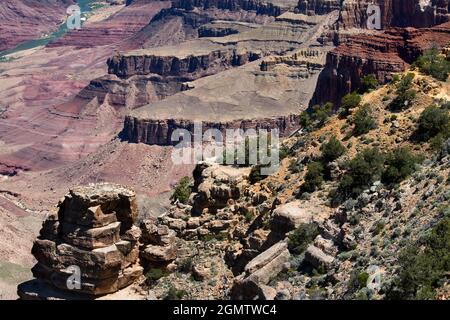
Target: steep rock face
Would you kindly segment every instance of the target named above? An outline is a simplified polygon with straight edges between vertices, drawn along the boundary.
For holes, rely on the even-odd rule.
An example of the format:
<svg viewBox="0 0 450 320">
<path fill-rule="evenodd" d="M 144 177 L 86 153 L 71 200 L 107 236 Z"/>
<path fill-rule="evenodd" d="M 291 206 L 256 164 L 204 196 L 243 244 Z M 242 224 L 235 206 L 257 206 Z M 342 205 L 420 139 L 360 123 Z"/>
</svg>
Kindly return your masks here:
<svg viewBox="0 0 450 320">
<path fill-rule="evenodd" d="M 187 129 L 190 133 L 194 131 L 195 121 L 176 119 L 146 120 L 128 116 L 125 119 L 124 128 L 121 134 L 121 138 L 130 142 L 163 145 L 176 145 L 180 141 L 172 141 L 171 138 L 174 131 L 178 129 Z M 270 118 L 258 118 L 246 120 L 239 120 L 219 123 L 213 122 L 202 122 L 202 127 L 203 133 L 209 129 L 219 129 L 224 135 L 227 129 L 241 129 L 245 130 L 252 129 L 258 130 L 263 129 L 269 130 L 274 128 L 278 129 L 281 136 L 286 136 L 293 132 L 298 125 L 299 117 L 293 114 L 293 115 Z"/>
<path fill-rule="evenodd" d="M 433 0 L 428 3 L 422 0 L 377 0 L 375 3 L 380 6 L 381 20 L 381 27 L 384 29 L 391 27 L 429 27 L 449 21 L 448 20 L 449 4 L 449 0 Z M 366 28 L 368 16 L 367 11 L 368 5 L 373 3 L 373 1 L 347 0 L 343 4 L 339 21 L 339 26 L 345 29 L 356 27 L 361 28 Z"/>
<path fill-rule="evenodd" d="M 173 7 L 178 8 L 182 8 L 188 10 L 192 10 L 196 8 L 208 9 L 214 7 L 214 8 L 230 10 L 234 11 L 241 10 L 250 11 L 254 11 L 258 14 L 273 16 L 277 16 L 289 9 L 289 6 L 281 6 L 274 4 L 269 1 L 241 0 L 234 0 L 230 1 L 222 0 L 204 1 L 206 0 L 177 0 L 173 2 Z M 292 5 L 296 2 L 292 1 Z"/>
<path fill-rule="evenodd" d="M 313 15 L 317 14 L 320 15 L 329 13 L 335 10 L 340 10 L 341 5 L 340 4 L 341 0 L 300 0 L 296 9 L 298 11 L 305 14 L 309 15 Z"/>
<path fill-rule="evenodd" d="M 71 0 L 2 0 L 0 3 L 0 51 L 11 49 L 22 42 L 36 38 L 44 34 L 55 30 L 66 16 L 66 8 L 75 2 Z"/>
<path fill-rule="evenodd" d="M 238 52 L 235 50 L 216 50 L 205 54 L 195 55 L 189 55 L 185 57 L 170 56 L 140 55 L 129 54 L 120 56 L 115 56 L 108 60 L 108 73 L 116 75 L 120 77 L 125 78 L 135 75 L 144 75 L 152 73 L 158 74 L 164 76 L 173 76 L 195 78 L 200 77 L 202 73 L 206 75 L 212 72 L 207 70 L 215 65 L 220 64 L 224 69 L 228 66 L 239 66 L 251 61 L 257 60 L 261 57 L 261 53 L 257 52 Z M 195 74 L 200 74 L 196 76 L 191 76 Z"/>
<path fill-rule="evenodd" d="M 390 80 L 393 73 L 402 72 L 425 50 L 435 46 L 444 47 L 450 40 L 450 22 L 435 27 L 418 29 L 410 28 L 401 29 L 399 28 L 387 30 L 386 32 L 375 32 L 368 35 L 348 35 L 340 46 L 328 53 L 325 68 L 320 75 L 315 93 L 310 104 L 332 102 L 337 106 L 344 95 L 359 88 L 362 79 L 365 75 L 374 74 L 380 83 L 385 83 Z"/>
<path fill-rule="evenodd" d="M 44 222 L 39 237 L 33 245 L 32 252 L 38 262 L 32 269 L 34 275 L 38 281 L 47 283 L 53 287 L 74 294 L 84 294 L 95 296 L 112 293 L 129 285 L 142 275 L 142 268 L 138 262 L 140 229 L 132 225 L 137 217 L 137 206 L 134 191 L 122 186 L 107 183 L 73 188 L 59 205 L 58 214 L 50 215 Z M 29 298 L 30 283 L 26 282 L 18 287 L 19 296 L 25 299 Z M 75 275 L 78 268 L 81 278 L 79 282 L 71 282 L 70 276 Z"/>
</svg>

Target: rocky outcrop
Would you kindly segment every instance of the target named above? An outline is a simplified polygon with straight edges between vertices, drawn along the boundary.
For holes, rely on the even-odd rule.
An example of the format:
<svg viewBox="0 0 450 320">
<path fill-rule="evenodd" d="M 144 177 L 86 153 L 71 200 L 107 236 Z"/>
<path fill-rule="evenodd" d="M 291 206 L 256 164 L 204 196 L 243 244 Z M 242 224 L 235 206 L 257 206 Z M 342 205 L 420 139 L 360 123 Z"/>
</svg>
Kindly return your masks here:
<svg viewBox="0 0 450 320">
<path fill-rule="evenodd" d="M 288 7 L 282 7 L 269 2 L 250 0 L 231 0 L 233 1 L 219 0 L 208 1 L 202 0 L 177 0 L 173 2 L 173 7 L 178 8 L 182 8 L 188 10 L 192 10 L 195 8 L 200 8 L 204 9 L 215 8 L 235 11 L 240 10 L 251 11 L 255 11 L 257 14 L 273 16 L 277 16 L 290 8 Z"/>
<path fill-rule="evenodd" d="M 448 15 L 449 11 L 449 4 L 448 0 L 435 0 L 426 2 L 422 0 L 378 0 L 374 3 L 380 6 L 381 18 L 381 28 L 386 29 L 390 27 L 417 27 L 415 28 L 429 27 L 449 21 Z M 353 28 L 367 28 L 367 18 L 368 20 L 367 9 L 369 4 L 373 4 L 373 1 L 348 0 L 343 3 L 339 21 L 339 27 L 344 29 Z"/>
<path fill-rule="evenodd" d="M 151 264 L 166 264 L 174 260 L 177 256 L 177 249 L 175 241 L 176 239 L 176 232 L 172 230 L 166 225 L 159 225 L 154 222 L 156 221 L 148 220 L 144 220 L 140 226 L 142 233 L 141 242 L 143 246 L 141 250 L 141 258 Z"/>
<path fill-rule="evenodd" d="M 313 222 L 313 214 L 305 208 L 300 205 L 303 204 L 299 201 L 294 201 L 280 206 L 276 208 L 273 212 L 271 223 L 271 228 L 273 232 L 282 233 L 286 233 L 294 230 L 302 224 L 308 224 Z"/>
<path fill-rule="evenodd" d="M 267 299 L 267 284 L 282 271 L 288 269 L 288 265 L 290 254 L 287 247 L 287 243 L 283 242 L 279 242 L 257 256 L 245 266 L 245 272 L 236 279 L 231 291 L 231 297 L 234 299 Z"/>
<path fill-rule="evenodd" d="M 180 141 L 172 141 L 172 135 L 175 130 L 180 129 L 185 129 L 193 133 L 195 121 L 171 119 L 163 120 L 150 120 L 140 119 L 128 116 L 125 119 L 124 127 L 120 135 L 121 138 L 127 141 L 135 143 L 141 143 L 161 145 L 176 145 Z M 258 118 L 252 119 L 218 123 L 214 122 L 202 122 L 202 127 L 203 133 L 209 129 L 218 129 L 225 135 L 227 129 L 240 129 L 244 130 L 253 129 L 257 130 L 261 129 L 265 129 L 269 131 L 274 128 L 278 129 L 281 136 L 286 136 L 293 132 L 298 127 L 299 115 L 293 115 L 262 119 Z"/>
<path fill-rule="evenodd" d="M 341 6 L 341 0 L 299 0 L 297 8 L 296 6 L 296 11 L 309 15 L 321 15 L 329 13 L 335 10 L 340 10 Z"/>
<path fill-rule="evenodd" d="M 337 108 L 343 95 L 358 89 L 361 84 L 361 80 L 365 75 L 374 74 L 380 83 L 386 83 L 391 79 L 393 73 L 403 72 L 423 51 L 434 46 L 442 47 L 450 43 L 450 22 L 431 28 L 416 29 L 410 28 L 402 29 L 398 28 L 366 35 L 361 34 L 349 36 L 342 39 L 343 43 L 334 50 L 328 53 L 324 70 L 320 74 L 316 90 L 310 105 L 332 101 Z"/>
<path fill-rule="evenodd" d="M 60 203 L 58 214 L 50 215 L 44 222 L 39 237 L 33 245 L 32 252 L 37 261 L 32 270 L 38 281 L 47 283 L 51 287 L 74 294 L 86 295 L 91 297 L 112 293 L 129 285 L 142 275 L 143 268 L 139 265 L 138 255 L 139 251 L 138 241 L 141 234 L 140 229 L 132 225 L 137 217 L 137 208 L 135 194 L 132 190 L 119 185 L 103 183 L 84 187 L 77 187 L 71 190 Z M 26 299 L 34 296 L 29 292 L 30 283 L 26 283 L 18 287 L 18 293 L 21 298 Z"/>
<path fill-rule="evenodd" d="M 197 215 L 201 215 L 206 208 L 208 212 L 214 212 L 227 206 L 230 200 L 232 201 L 240 198 L 242 195 L 244 187 L 247 183 L 248 174 L 247 177 L 242 169 L 229 168 L 218 165 L 209 165 L 201 163 L 196 167 L 195 172 L 197 172 L 198 176 L 195 182 L 196 186 L 196 190 L 192 197 L 193 214 Z"/>
<path fill-rule="evenodd" d="M 251 61 L 261 58 L 261 52 L 239 52 L 235 50 L 217 50 L 203 54 L 195 55 L 189 55 L 184 57 L 170 56 L 171 55 L 163 56 L 134 54 L 118 55 L 108 59 L 108 73 L 116 75 L 120 77 L 125 78 L 135 75 L 145 75 L 153 73 L 163 76 L 171 76 L 184 77 L 191 80 L 217 72 L 217 70 L 214 71 L 210 70 L 218 65 L 222 70 L 227 67 L 235 66 L 239 66 Z"/>
</svg>

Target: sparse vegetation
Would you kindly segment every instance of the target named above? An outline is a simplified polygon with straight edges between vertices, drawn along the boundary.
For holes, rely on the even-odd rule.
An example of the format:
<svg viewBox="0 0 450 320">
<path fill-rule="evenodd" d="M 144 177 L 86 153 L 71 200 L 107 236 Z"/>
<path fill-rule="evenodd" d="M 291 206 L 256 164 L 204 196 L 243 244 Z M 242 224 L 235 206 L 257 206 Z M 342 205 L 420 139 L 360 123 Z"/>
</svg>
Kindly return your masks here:
<svg viewBox="0 0 450 320">
<path fill-rule="evenodd" d="M 288 240 L 288 247 L 291 252 L 295 254 L 300 254 L 304 252 L 309 244 L 319 235 L 319 231 L 316 224 L 301 224 L 293 233 L 289 235 Z"/>
<path fill-rule="evenodd" d="M 333 135 L 328 142 L 322 144 L 320 149 L 322 153 L 322 161 L 325 163 L 329 163 L 337 159 L 343 155 L 345 153 L 346 149 L 338 139 L 334 136 Z"/>
<path fill-rule="evenodd" d="M 186 176 L 181 179 L 175 188 L 175 189 L 171 197 L 171 200 L 175 202 L 176 201 L 186 204 L 192 191 L 191 185 L 190 178 Z"/>
<path fill-rule="evenodd" d="M 437 140 L 437 139 L 442 141 L 450 136 L 450 118 L 449 111 L 438 107 L 433 105 L 426 108 L 422 113 L 418 121 L 418 133 L 421 139 L 426 141 L 432 139 Z"/>
<path fill-rule="evenodd" d="M 414 66 L 418 67 L 420 71 L 440 81 L 446 81 L 450 72 L 450 61 L 447 61 L 444 56 L 440 54 L 440 51 L 436 48 L 432 48 L 434 49 L 427 50 L 423 55 L 418 58 L 414 64 Z"/>
<path fill-rule="evenodd" d="M 361 83 L 360 92 L 363 93 L 369 92 L 372 90 L 376 89 L 378 85 L 378 81 L 375 76 L 376 75 L 370 74 L 363 77 Z"/>
<path fill-rule="evenodd" d="M 163 300 L 180 300 L 187 294 L 185 290 L 179 290 L 172 286 L 171 286 L 168 291 L 166 296 L 165 296 Z"/>
<path fill-rule="evenodd" d="M 341 110 L 340 115 L 341 117 L 345 117 L 349 115 L 350 109 L 356 108 L 361 102 L 362 99 L 360 95 L 356 92 L 352 92 L 344 96 L 341 101 Z"/>
<path fill-rule="evenodd" d="M 420 157 L 415 155 L 407 148 L 400 148 L 395 150 L 386 157 L 386 167 L 382 175 L 382 181 L 387 185 L 398 183 L 402 181 L 411 175 L 415 170 L 416 164 L 420 161 Z"/>
<path fill-rule="evenodd" d="M 346 174 L 342 178 L 336 191 L 331 194 L 333 204 L 340 203 L 351 197 L 356 197 L 365 189 L 370 187 L 374 182 L 380 178 L 383 171 L 384 157 L 377 148 L 370 148 L 364 150 L 356 155 L 353 159 L 348 162 L 346 166 L 347 168 Z"/>
<path fill-rule="evenodd" d="M 409 108 L 416 97 L 416 91 L 412 87 L 413 79 L 415 77 L 413 73 L 409 73 L 404 76 L 397 86 L 396 97 L 389 105 L 390 111 L 398 112 L 403 110 Z"/>
<path fill-rule="evenodd" d="M 372 115 L 371 109 L 369 105 L 365 103 L 365 105 L 358 109 L 354 116 L 353 121 L 354 125 L 353 134 L 357 136 L 365 134 L 376 128 L 376 123 Z"/>
<path fill-rule="evenodd" d="M 301 191 L 304 192 L 313 192 L 319 188 L 322 184 L 324 180 L 324 169 L 323 165 L 319 162 L 312 162 L 308 164 L 307 169 L 307 173 L 305 174 L 304 181 L 303 185 L 301 187 Z"/>
<path fill-rule="evenodd" d="M 309 130 L 322 127 L 326 122 L 331 115 L 333 111 L 333 104 L 329 102 L 322 105 L 317 105 L 313 106 L 311 110 L 302 112 L 300 116 L 300 125 L 307 130 Z"/>
<path fill-rule="evenodd" d="M 168 274 L 166 271 L 160 268 L 151 268 L 145 275 L 147 283 L 151 283 L 156 281 L 163 277 L 167 276 Z"/>
<path fill-rule="evenodd" d="M 447 217 L 442 220 L 434 227 L 429 236 L 425 237 L 422 243 L 412 244 L 401 252 L 399 259 L 400 271 L 392 286 L 387 293 L 388 299 L 435 299 L 436 295 L 436 290 L 441 284 L 450 271 L 450 218 Z"/>
</svg>

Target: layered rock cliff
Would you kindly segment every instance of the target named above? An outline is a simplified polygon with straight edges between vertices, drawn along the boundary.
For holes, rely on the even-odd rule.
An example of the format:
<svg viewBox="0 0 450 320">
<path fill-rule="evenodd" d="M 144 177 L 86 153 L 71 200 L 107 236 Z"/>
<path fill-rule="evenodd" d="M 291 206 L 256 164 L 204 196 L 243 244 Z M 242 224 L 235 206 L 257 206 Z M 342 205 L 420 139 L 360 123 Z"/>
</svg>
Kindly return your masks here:
<svg viewBox="0 0 450 320">
<path fill-rule="evenodd" d="M 202 0 L 175 0 L 173 3 L 173 7 L 178 8 L 182 8 L 188 10 L 193 10 L 193 8 L 199 8 L 204 9 L 215 8 L 236 11 L 241 10 L 250 11 L 254 11 L 258 14 L 273 16 L 277 16 L 293 7 L 294 7 L 295 1 L 291 1 L 291 5 L 289 7 L 289 0 L 286 6 L 280 6 L 280 5 L 271 3 L 271 1 L 245 0 L 231 0 L 233 1 L 219 0 L 208 1 Z"/>
<path fill-rule="evenodd" d="M 340 10 L 341 6 L 341 0 L 300 0 L 296 9 L 299 12 L 309 15 L 316 15 L 314 14 L 320 15 L 329 13 L 335 10 Z"/>
<path fill-rule="evenodd" d="M 141 54 L 137 51 L 136 54 L 130 53 L 119 56 L 115 56 L 108 60 L 108 73 L 116 75 L 120 77 L 125 78 L 135 75 L 145 75 L 153 73 L 165 76 L 173 76 L 189 78 L 191 79 L 218 72 L 217 70 L 213 71 L 212 68 L 218 65 L 223 69 L 229 67 L 242 65 L 248 62 L 261 58 L 261 52 L 239 52 L 232 49 L 230 50 L 216 50 L 195 55 L 181 56 L 160 56 Z"/>
<path fill-rule="evenodd" d="M 373 32 L 366 34 L 347 35 L 341 38 L 342 44 L 328 54 L 325 68 L 319 77 L 317 87 L 311 104 L 324 103 L 330 101 L 338 106 L 342 97 L 346 94 L 359 88 L 364 75 L 374 74 L 380 83 L 385 83 L 391 79 L 393 73 L 402 72 L 425 50 L 434 46 L 445 47 L 450 41 L 450 22 L 435 27 L 418 29 L 410 28 L 398 28 L 390 29 L 384 32 Z"/>
<path fill-rule="evenodd" d="M 373 1 L 348 0 L 343 3 L 339 23 L 339 27 L 346 29 L 351 28 L 367 28 L 368 15 L 367 11 L 369 4 L 377 4 L 380 8 L 380 15 L 381 28 L 384 29 L 391 27 L 429 27 L 446 22 L 448 21 L 449 5 L 449 0 L 433 0 L 428 2 L 420 0 L 378 0 L 373 3 Z"/>
</svg>

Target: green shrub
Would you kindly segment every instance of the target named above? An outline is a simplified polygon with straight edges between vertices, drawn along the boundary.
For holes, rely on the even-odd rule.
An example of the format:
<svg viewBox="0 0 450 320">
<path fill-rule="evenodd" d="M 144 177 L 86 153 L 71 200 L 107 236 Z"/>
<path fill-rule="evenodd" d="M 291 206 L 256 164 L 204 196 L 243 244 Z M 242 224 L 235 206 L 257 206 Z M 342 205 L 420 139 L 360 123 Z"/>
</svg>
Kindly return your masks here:
<svg viewBox="0 0 450 320">
<path fill-rule="evenodd" d="M 359 153 L 351 160 L 346 165 L 347 169 L 338 186 L 336 192 L 332 193 L 333 203 L 340 203 L 351 197 L 356 197 L 363 191 L 371 186 L 374 182 L 380 178 L 383 171 L 384 157 L 377 148 L 368 148 Z"/>
<path fill-rule="evenodd" d="M 360 95 L 356 92 L 352 92 L 344 96 L 341 101 L 341 110 L 342 108 L 341 116 L 346 116 L 349 114 L 349 110 L 355 108 L 360 104 L 362 99 Z"/>
<path fill-rule="evenodd" d="M 190 178 L 186 176 L 181 179 L 175 189 L 171 197 L 171 200 L 174 201 L 178 200 L 180 202 L 186 204 L 192 191 L 190 184 Z"/>
<path fill-rule="evenodd" d="M 397 96 L 389 105 L 390 110 L 395 112 L 403 110 L 409 108 L 416 96 L 416 91 L 412 88 L 412 84 L 414 77 L 415 77 L 413 73 L 409 73 L 404 76 L 397 86 L 397 90 L 396 92 Z"/>
<path fill-rule="evenodd" d="M 300 114 L 300 125 L 307 130 L 311 130 L 313 129 L 322 127 L 326 122 L 332 113 L 333 111 L 333 104 L 330 102 L 328 102 L 323 105 L 314 105 L 310 110 L 304 111 Z"/>
<path fill-rule="evenodd" d="M 249 180 L 251 184 L 254 184 L 264 179 L 264 177 L 265 176 L 261 175 L 261 165 L 256 165 L 252 167 L 249 176 Z"/>
<path fill-rule="evenodd" d="M 166 271 L 160 268 L 152 268 L 145 274 L 146 280 L 146 281 L 150 283 L 158 280 L 163 277 L 167 276 L 168 274 Z"/>
<path fill-rule="evenodd" d="M 419 133 L 424 140 L 428 140 L 440 134 L 441 134 L 443 139 L 450 135 L 450 119 L 449 112 L 446 110 L 433 105 L 426 108 L 422 113 L 419 118 L 418 123 L 418 129 Z"/>
<path fill-rule="evenodd" d="M 424 239 L 422 247 L 420 244 L 412 244 L 401 252 L 399 259 L 400 271 L 386 295 L 388 299 L 435 299 L 437 289 L 450 271 L 450 218 L 446 217 L 439 222 L 432 230 L 429 236 Z"/>
<path fill-rule="evenodd" d="M 346 149 L 338 139 L 334 136 L 332 137 L 331 137 L 329 141 L 323 144 L 322 144 L 320 149 L 322 153 L 322 160 L 326 163 L 332 162 L 342 156 L 346 151 Z"/>
<path fill-rule="evenodd" d="M 304 252 L 309 244 L 319 235 L 319 230 L 317 224 L 307 224 L 305 223 L 300 225 L 294 232 L 289 235 L 288 240 L 288 247 L 291 252 L 295 254 L 300 254 Z"/>
<path fill-rule="evenodd" d="M 166 295 L 163 300 L 180 300 L 188 293 L 184 290 L 179 290 L 172 286 L 171 286 L 168 291 Z"/>
<path fill-rule="evenodd" d="M 319 188 L 323 182 L 324 170 L 324 169 L 323 165 L 319 162 L 312 162 L 308 164 L 307 171 L 304 178 L 304 182 L 301 188 L 302 193 L 303 192 L 313 192 Z"/>
<path fill-rule="evenodd" d="M 288 157 L 293 155 L 293 152 L 289 147 L 285 145 L 281 145 L 281 147 L 279 149 L 279 157 L 280 161 Z"/>
<path fill-rule="evenodd" d="M 313 106 L 313 111 L 312 116 L 313 120 L 317 122 L 318 126 L 318 127 L 322 127 L 328 119 L 331 114 L 332 114 L 333 104 L 328 102 L 329 103 L 327 103 L 323 105 L 317 105 Z"/>
<path fill-rule="evenodd" d="M 308 111 L 304 111 L 300 114 L 300 118 L 299 120 L 301 127 L 305 129 L 306 130 L 308 130 L 312 128 L 313 122 L 310 115 Z"/>
<path fill-rule="evenodd" d="M 439 50 L 436 48 L 432 48 L 434 49 L 427 50 L 423 55 L 418 58 L 414 64 L 414 66 L 418 67 L 420 71 L 426 74 L 431 76 L 436 79 L 442 81 L 446 81 L 450 72 L 450 61 L 447 61 L 444 56 L 440 54 Z"/>
<path fill-rule="evenodd" d="M 362 135 L 367 133 L 371 130 L 376 128 L 376 123 L 372 115 L 371 109 L 369 105 L 365 103 L 365 105 L 358 109 L 354 116 L 353 121 L 354 125 L 353 134 L 357 136 Z"/>
<path fill-rule="evenodd" d="M 386 184 L 394 184 L 399 183 L 411 175 L 415 170 L 415 166 L 421 159 L 415 155 L 407 148 L 401 148 L 395 150 L 386 157 L 386 166 L 384 171 L 382 175 L 382 181 Z"/>
<path fill-rule="evenodd" d="M 370 74 L 362 78 L 362 80 L 360 90 L 361 93 L 365 93 L 370 91 L 376 89 L 378 85 L 378 81 L 375 76 L 376 75 Z"/>
<path fill-rule="evenodd" d="M 192 266 L 193 266 L 193 262 L 191 257 L 189 257 L 181 261 L 178 267 L 178 269 L 180 272 L 187 273 L 191 272 Z"/>
</svg>

